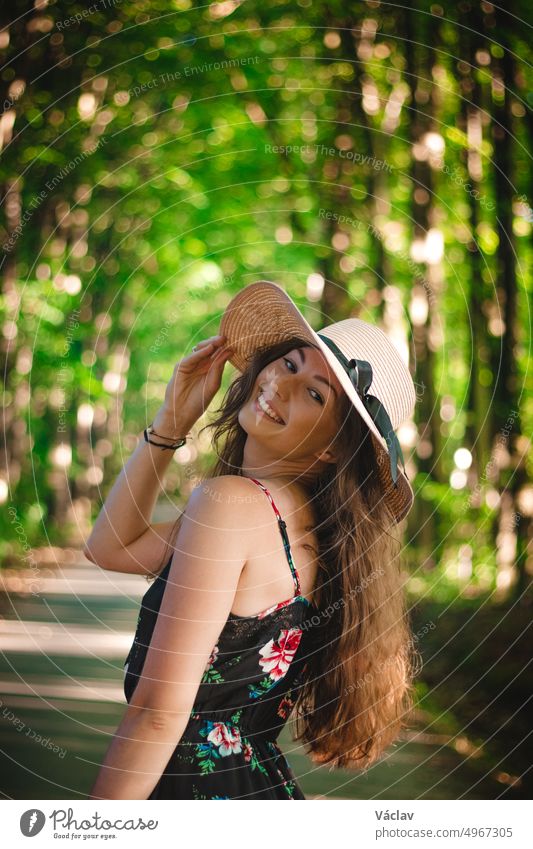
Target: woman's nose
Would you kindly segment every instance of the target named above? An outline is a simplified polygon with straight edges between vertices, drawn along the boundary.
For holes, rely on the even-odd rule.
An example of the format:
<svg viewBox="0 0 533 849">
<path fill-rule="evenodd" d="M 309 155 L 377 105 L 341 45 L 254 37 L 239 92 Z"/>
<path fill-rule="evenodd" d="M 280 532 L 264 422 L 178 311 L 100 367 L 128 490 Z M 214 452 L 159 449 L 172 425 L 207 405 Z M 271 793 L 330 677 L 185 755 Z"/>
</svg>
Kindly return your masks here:
<svg viewBox="0 0 533 849">
<path fill-rule="evenodd" d="M 261 382 L 265 390 L 271 394 L 271 398 L 277 396 L 282 401 L 286 400 L 290 397 L 291 385 L 293 390 L 296 388 L 298 378 L 298 374 L 285 373 L 277 367 L 271 369 L 267 368 L 265 375 L 265 379 Z"/>
<path fill-rule="evenodd" d="M 277 396 L 281 401 L 285 401 L 289 396 L 290 392 L 289 383 L 287 377 L 283 376 L 283 377 L 280 376 L 270 384 L 270 390 L 272 394 L 272 397 Z"/>
</svg>

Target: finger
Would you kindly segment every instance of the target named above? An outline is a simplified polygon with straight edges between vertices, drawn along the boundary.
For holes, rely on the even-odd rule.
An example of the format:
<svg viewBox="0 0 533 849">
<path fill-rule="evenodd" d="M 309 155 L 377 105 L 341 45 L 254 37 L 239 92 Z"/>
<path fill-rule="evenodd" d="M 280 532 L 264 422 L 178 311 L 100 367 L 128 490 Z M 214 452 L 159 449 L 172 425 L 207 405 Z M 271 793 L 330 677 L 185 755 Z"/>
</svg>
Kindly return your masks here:
<svg viewBox="0 0 533 849">
<path fill-rule="evenodd" d="M 226 340 L 226 336 L 217 335 L 216 336 L 210 337 L 204 340 L 201 340 L 195 344 L 196 348 L 213 344 L 218 345 L 222 344 Z"/>
<path fill-rule="evenodd" d="M 199 347 L 183 358 L 187 360 L 192 359 L 193 362 L 199 362 L 203 359 L 207 359 L 209 355 L 211 357 L 213 362 L 214 362 L 218 354 L 223 354 L 227 352 L 229 356 L 233 351 L 231 348 L 227 349 L 218 347 L 215 343 L 204 340 L 202 347 Z"/>
<path fill-rule="evenodd" d="M 226 347 L 220 347 L 213 349 L 212 354 L 213 358 L 227 356 L 225 355 L 229 356 L 233 353 L 233 349 L 230 345 Z"/>
<path fill-rule="evenodd" d="M 232 355 L 233 351 L 219 351 L 214 354 L 211 360 L 211 364 L 216 370 L 218 374 L 222 374 L 226 364 L 229 360 Z"/>
<path fill-rule="evenodd" d="M 211 342 L 205 342 L 203 343 L 198 343 L 195 347 L 195 349 L 190 352 L 190 355 L 193 356 L 200 354 L 204 354 L 213 350 L 214 350 L 214 344 Z"/>
</svg>

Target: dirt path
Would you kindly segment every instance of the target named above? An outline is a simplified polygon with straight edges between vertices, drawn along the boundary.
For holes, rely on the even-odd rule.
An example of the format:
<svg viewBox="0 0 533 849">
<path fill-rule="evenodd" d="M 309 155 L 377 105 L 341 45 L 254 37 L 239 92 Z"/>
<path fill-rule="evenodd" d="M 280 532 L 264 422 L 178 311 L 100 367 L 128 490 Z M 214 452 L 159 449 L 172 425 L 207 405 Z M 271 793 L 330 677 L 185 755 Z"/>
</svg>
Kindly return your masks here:
<svg viewBox="0 0 533 849">
<path fill-rule="evenodd" d="M 2 752 L 2 795 L 6 798 L 84 798 L 126 705 L 122 689 L 122 667 L 134 632 L 140 598 L 148 586 L 144 578 L 103 571 L 80 557 L 80 563 L 56 570 L 40 569 L 38 585 L 11 572 L 4 573 L 0 601 L 0 745 Z M 345 770 L 332 772 L 313 766 L 300 747 L 292 743 L 287 727 L 279 741 L 306 795 L 311 798 L 389 799 L 434 798 L 495 798 L 501 790 L 482 757 L 473 757 L 464 741 L 463 748 L 439 727 L 437 717 L 421 713 L 417 719 L 418 729 L 392 747 L 385 760 L 363 775 Z"/>
</svg>

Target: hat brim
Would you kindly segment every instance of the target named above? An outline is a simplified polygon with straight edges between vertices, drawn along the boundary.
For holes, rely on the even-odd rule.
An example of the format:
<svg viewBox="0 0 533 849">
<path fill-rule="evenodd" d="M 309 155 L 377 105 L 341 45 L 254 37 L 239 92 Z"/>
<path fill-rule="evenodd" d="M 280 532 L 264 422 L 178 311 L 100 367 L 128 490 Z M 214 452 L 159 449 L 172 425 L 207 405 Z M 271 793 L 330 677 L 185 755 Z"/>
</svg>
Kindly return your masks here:
<svg viewBox="0 0 533 849">
<path fill-rule="evenodd" d="M 396 488 L 391 475 L 389 454 L 386 441 L 381 435 L 340 362 L 328 346 L 312 328 L 288 294 L 277 284 L 270 281 L 258 281 L 247 286 L 234 296 L 227 306 L 221 320 L 219 333 L 227 337 L 227 342 L 234 350 L 228 361 L 243 373 L 250 360 L 259 347 L 273 345 L 291 337 L 296 336 L 310 342 L 321 350 L 347 395 L 368 427 L 374 440 L 378 463 L 378 472 L 384 493 L 398 523 L 405 517 L 413 505 L 414 495 L 410 484 L 399 464 Z"/>
</svg>

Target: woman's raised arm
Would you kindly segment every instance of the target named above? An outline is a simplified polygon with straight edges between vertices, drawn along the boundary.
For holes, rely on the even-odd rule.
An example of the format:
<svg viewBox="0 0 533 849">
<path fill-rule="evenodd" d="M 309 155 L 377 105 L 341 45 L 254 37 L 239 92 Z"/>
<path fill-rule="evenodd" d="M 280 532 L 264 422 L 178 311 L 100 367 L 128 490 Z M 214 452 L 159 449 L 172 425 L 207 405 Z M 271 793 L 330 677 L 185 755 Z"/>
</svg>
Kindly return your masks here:
<svg viewBox="0 0 533 849">
<path fill-rule="evenodd" d="M 173 455 L 171 450 L 163 450 L 146 442 L 142 438 L 114 484 L 96 520 L 83 550 L 86 557 L 102 568 L 116 571 L 146 574 L 153 574 L 163 556 L 174 522 L 151 524 L 152 513 L 160 491 L 162 479 Z M 154 420 L 154 430 L 166 435 L 167 431 Z"/>
<path fill-rule="evenodd" d="M 141 439 L 113 486 L 97 518 L 83 550 L 88 559 L 105 569 L 152 574 L 160 562 L 171 533 L 173 521 L 151 525 L 152 514 L 161 486 L 161 481 L 173 455 L 172 450 L 164 450 Z M 175 440 L 184 437 L 208 406 L 220 386 L 224 365 L 232 350 L 223 348 L 224 337 L 217 336 L 199 343 L 196 350 L 178 362 L 166 390 L 165 399 L 153 422 L 153 428 L 157 433 Z"/>
</svg>

